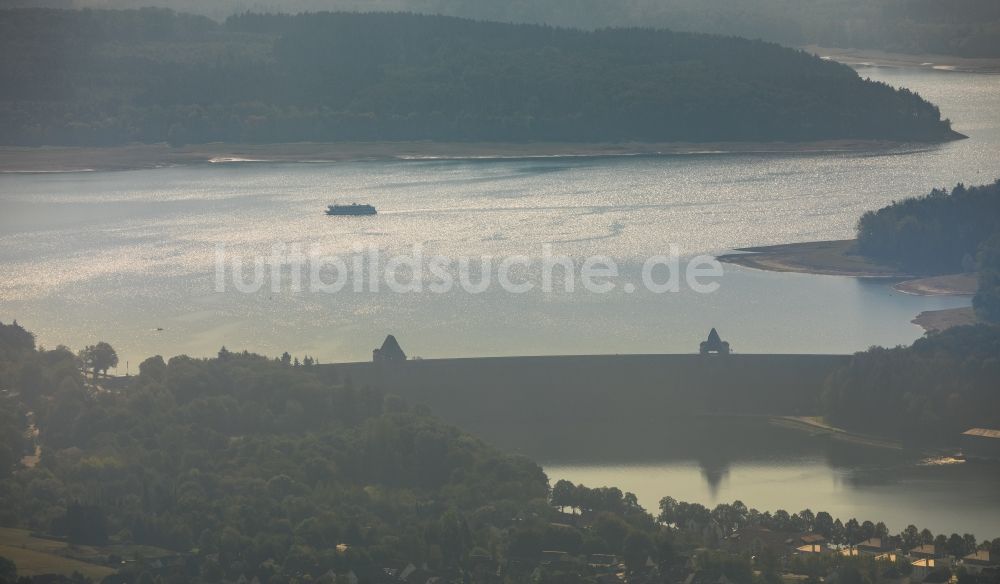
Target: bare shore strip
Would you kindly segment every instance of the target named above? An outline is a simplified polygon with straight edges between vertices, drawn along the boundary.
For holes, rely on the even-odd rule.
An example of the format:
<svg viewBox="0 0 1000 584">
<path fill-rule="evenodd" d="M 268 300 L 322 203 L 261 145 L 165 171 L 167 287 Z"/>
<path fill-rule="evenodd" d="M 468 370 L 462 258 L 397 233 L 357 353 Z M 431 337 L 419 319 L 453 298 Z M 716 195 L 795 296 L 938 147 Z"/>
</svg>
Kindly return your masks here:
<svg viewBox="0 0 1000 584">
<path fill-rule="evenodd" d="M 559 157 L 648 156 L 751 153 L 778 154 L 884 151 L 925 146 L 875 140 L 830 140 L 803 143 L 772 142 L 658 143 L 565 143 L 547 142 L 525 143 L 447 142 L 364 142 L 253 144 L 214 143 L 177 147 L 161 144 L 139 144 L 111 147 L 0 147 L 0 173 L 36 173 L 129 170 L 216 163 L 291 162 L 341 162 L 379 160 L 489 159 L 513 159 Z"/>
<path fill-rule="evenodd" d="M 768 421 L 773 425 L 803 432 L 813 436 L 821 436 L 856 445 L 894 450 L 902 450 L 904 446 L 900 442 L 885 438 L 852 432 L 826 424 L 821 418 L 812 416 L 771 416 Z"/>
<path fill-rule="evenodd" d="M 1000 58 L 967 58 L 947 55 L 898 53 L 866 49 L 834 48 L 809 45 L 801 48 L 806 51 L 827 59 L 835 61 L 860 69 L 871 67 L 892 68 L 915 68 L 968 73 L 1000 74 Z"/>
<path fill-rule="evenodd" d="M 896 279 L 901 280 L 892 287 L 899 292 L 917 295 L 956 295 L 969 296 L 975 294 L 978 276 L 974 273 L 951 274 L 926 277 L 918 277 L 894 267 L 879 263 L 857 253 L 855 240 L 833 240 L 736 249 L 736 253 L 722 255 L 717 258 L 723 262 L 761 270 L 870 278 Z M 922 327 L 929 332 L 935 332 L 956 326 L 974 324 L 978 321 L 971 307 L 922 312 L 910 322 Z"/>
<path fill-rule="evenodd" d="M 926 311 L 922 312 L 915 318 L 911 322 L 922 327 L 925 331 L 932 332 L 939 332 L 957 326 L 977 324 L 979 321 L 972 307 L 961 307 L 959 308 Z"/>
<path fill-rule="evenodd" d="M 897 291 L 909 294 L 923 296 L 951 296 L 955 295 L 966 296 L 971 296 L 975 294 L 978 286 L 978 275 L 973 272 L 968 273 L 950 274 L 920 278 L 897 283 L 894 287 Z"/>
<path fill-rule="evenodd" d="M 718 260 L 728 263 L 761 270 L 870 278 L 905 279 L 916 277 L 894 267 L 878 263 L 857 253 L 855 240 L 832 240 L 757 247 L 739 248 L 733 251 L 740 252 L 719 256 Z"/>
</svg>

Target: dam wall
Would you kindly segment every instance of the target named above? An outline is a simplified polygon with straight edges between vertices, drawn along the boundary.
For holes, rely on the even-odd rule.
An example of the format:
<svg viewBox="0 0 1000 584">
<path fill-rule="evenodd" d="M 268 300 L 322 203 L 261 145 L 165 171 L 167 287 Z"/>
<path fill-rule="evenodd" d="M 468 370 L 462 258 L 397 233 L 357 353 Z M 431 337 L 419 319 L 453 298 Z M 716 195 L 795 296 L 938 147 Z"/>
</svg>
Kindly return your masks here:
<svg viewBox="0 0 1000 584">
<path fill-rule="evenodd" d="M 593 441 L 595 433 L 613 433 L 618 441 L 648 441 L 666 425 L 690 425 L 692 419 L 714 416 L 729 420 L 739 416 L 810 415 L 818 413 L 820 395 L 826 376 L 849 359 L 848 355 L 738 355 L 625 355 L 510 357 L 416 360 L 393 363 L 356 363 L 329 365 L 342 381 L 349 379 L 355 387 L 368 386 L 400 396 L 412 404 L 425 404 L 439 417 L 502 446 L 530 451 L 534 440 Z"/>
</svg>

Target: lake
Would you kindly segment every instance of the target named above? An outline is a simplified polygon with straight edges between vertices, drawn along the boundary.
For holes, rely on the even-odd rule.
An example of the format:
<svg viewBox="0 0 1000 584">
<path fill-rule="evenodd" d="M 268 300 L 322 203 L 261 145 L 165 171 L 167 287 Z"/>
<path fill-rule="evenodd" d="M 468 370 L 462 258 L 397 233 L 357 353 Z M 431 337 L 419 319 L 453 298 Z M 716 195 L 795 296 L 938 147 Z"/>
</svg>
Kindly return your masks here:
<svg viewBox="0 0 1000 584">
<path fill-rule="evenodd" d="M 552 482 L 562 479 L 591 486 L 613 486 L 636 493 L 639 503 L 656 514 L 660 498 L 667 496 L 712 507 L 737 500 L 761 511 L 783 509 L 791 513 L 807 509 L 829 512 L 834 518 L 882 521 L 896 534 L 911 523 L 938 533 L 974 533 L 979 539 L 1000 537 L 1000 465 L 995 463 L 955 462 L 928 458 L 912 453 L 854 446 L 775 427 L 762 420 L 713 418 L 690 420 L 667 418 L 654 439 L 642 445 L 636 441 L 590 448 L 585 443 L 571 451 L 542 443 L 519 450 L 541 462 Z M 601 433 L 606 442 L 616 443 L 616 434 Z M 584 452 L 597 452 L 595 456 L 580 456 Z"/>
<path fill-rule="evenodd" d="M 103 338 L 123 353 L 119 374 L 149 354 L 211 356 L 222 346 L 268 353 L 312 354 L 325 362 L 364 359 L 387 332 L 394 332 L 409 353 L 426 357 L 531 354 L 690 352 L 713 325 L 741 352 L 847 353 L 879 344 L 909 343 L 923 332 L 909 322 L 919 311 L 968 305 L 964 298 L 921 298 L 895 293 L 886 283 L 831 277 L 763 273 L 727 266 L 716 293 L 625 293 L 621 285 L 610 293 L 508 293 L 493 288 L 482 294 L 308 293 L 215 293 L 214 276 L 217 245 L 233 255 L 267 254 L 274 243 L 312 245 L 331 253 L 349 252 L 356 246 L 377 246 L 391 255 L 421 244 L 425 253 L 539 257 L 547 243 L 555 253 L 581 258 L 600 253 L 618 261 L 623 280 L 636 279 L 644 258 L 666 252 L 673 243 L 685 257 L 743 246 L 850 237 L 859 214 L 902 197 L 926 193 L 931 187 L 992 181 L 1000 159 L 1000 76 L 901 70 L 868 70 L 864 74 L 915 89 L 940 105 L 969 140 L 889 152 L 782 155 L 713 154 L 649 157 L 282 164 L 241 162 L 123 172 L 0 175 L 0 259 L 6 275 L 0 283 L 0 318 L 27 324 L 45 345 L 66 344 L 76 348 Z M 321 210 L 337 199 L 371 202 L 381 211 L 376 218 L 329 218 Z"/>
<path fill-rule="evenodd" d="M 0 321 L 17 319 L 49 347 L 62 343 L 76 349 L 103 339 L 115 345 L 123 359 L 117 373 L 136 372 L 139 360 L 153 354 L 211 356 L 222 346 L 271 354 L 313 355 L 323 362 L 365 360 L 387 333 L 394 333 L 410 356 L 441 357 L 540 354 L 693 352 L 713 325 L 741 353 L 850 353 L 874 345 L 908 344 L 923 333 L 909 321 L 921 311 L 969 305 L 969 298 L 919 297 L 896 293 L 888 282 L 754 271 L 727 265 L 714 293 L 627 291 L 625 284 L 639 281 L 642 262 L 675 246 L 684 258 L 746 246 L 851 237 L 859 214 L 934 187 L 991 182 L 1000 170 L 1000 76 L 902 69 L 865 69 L 863 75 L 914 89 L 936 104 L 970 140 L 873 152 L 794 154 L 706 153 L 680 156 L 320 163 L 237 162 L 122 172 L 0 175 Z M 593 485 L 614 484 L 635 492 L 649 508 L 663 495 L 710 503 L 738 498 L 757 509 L 825 509 L 843 517 L 882 519 L 898 530 L 910 521 L 935 529 L 984 533 L 1000 524 L 1000 479 L 994 469 L 931 466 L 907 459 L 890 467 L 830 458 L 822 445 L 790 449 L 791 438 L 762 456 L 735 452 L 723 443 L 709 459 L 694 454 L 621 463 L 625 455 L 612 460 L 566 460 L 550 453 L 535 453 L 553 478 L 567 477 Z M 540 258 L 547 248 L 578 260 L 600 254 L 621 267 L 616 289 L 608 293 L 541 291 L 513 294 L 494 287 L 482 293 L 309 292 L 290 289 L 216 292 L 216 258 L 265 256 L 277 242 L 347 255 L 359 247 L 375 246 L 387 256 L 410 253 L 417 244 L 426 254 Z M 375 218 L 329 218 L 321 211 L 336 200 L 370 202 L 380 210 Z"/>
</svg>

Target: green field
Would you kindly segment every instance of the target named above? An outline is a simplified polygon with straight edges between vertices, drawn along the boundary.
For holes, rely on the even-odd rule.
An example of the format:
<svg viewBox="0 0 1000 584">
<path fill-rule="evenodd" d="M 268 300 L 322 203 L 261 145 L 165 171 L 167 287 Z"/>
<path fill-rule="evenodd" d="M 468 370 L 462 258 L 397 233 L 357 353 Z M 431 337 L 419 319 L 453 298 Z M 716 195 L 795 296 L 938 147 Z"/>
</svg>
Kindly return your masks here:
<svg viewBox="0 0 1000 584">
<path fill-rule="evenodd" d="M 59 574 L 70 575 L 75 571 L 95 580 L 99 580 L 115 572 L 113 568 L 68 557 L 80 554 L 92 554 L 97 557 L 96 549 L 88 546 L 71 546 L 64 542 L 33 537 L 27 530 L 8 528 L 0 528 L 0 555 L 11 560 L 16 564 L 19 576 L 34 576 L 44 574 Z"/>
<path fill-rule="evenodd" d="M 175 554 L 169 550 L 148 546 L 124 545 L 112 545 L 100 547 L 83 545 L 72 545 L 62 541 L 31 536 L 28 530 L 12 528 L 0 528 L 0 555 L 14 561 L 17 567 L 19 576 L 34 576 L 44 574 L 58 574 L 69 575 L 76 572 L 97 581 L 117 571 L 103 563 L 109 555 L 114 554 L 127 559 L 143 558 L 150 559 Z"/>
</svg>

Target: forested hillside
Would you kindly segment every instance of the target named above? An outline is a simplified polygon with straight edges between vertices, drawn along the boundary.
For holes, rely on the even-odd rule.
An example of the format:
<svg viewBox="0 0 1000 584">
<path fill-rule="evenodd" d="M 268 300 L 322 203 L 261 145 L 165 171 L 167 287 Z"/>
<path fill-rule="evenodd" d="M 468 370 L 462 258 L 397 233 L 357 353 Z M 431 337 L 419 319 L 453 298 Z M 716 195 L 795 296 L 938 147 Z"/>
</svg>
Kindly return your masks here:
<svg viewBox="0 0 1000 584">
<path fill-rule="evenodd" d="M 468 565 L 470 554 L 500 546 L 507 527 L 529 523 L 536 512 L 546 513 L 547 479 L 538 466 L 524 459 L 505 456 L 472 437 L 408 407 L 400 401 L 331 377 L 320 368 L 223 350 L 217 359 L 199 360 L 184 357 L 147 359 L 127 391 L 106 390 L 103 381 L 82 378 L 74 355 L 66 349 L 39 350 L 21 326 L 0 324 L 0 387 L 5 389 L 1 411 L 0 526 L 20 526 L 69 538 L 71 543 L 101 545 L 114 541 L 153 545 L 192 555 L 191 561 L 172 568 L 171 582 L 236 580 L 242 575 L 275 583 L 295 574 L 359 571 L 414 562 L 447 572 Z M 27 446 L 18 437 L 27 411 L 34 411 L 42 460 L 32 469 L 18 463 Z"/>
<path fill-rule="evenodd" d="M 259 142 L 381 140 L 514 141 L 746 141 L 844 139 L 944 140 L 955 137 L 936 107 L 907 90 L 860 79 L 852 69 L 797 51 L 758 41 L 646 29 L 604 29 L 591 32 L 529 25 L 513 25 L 409 14 L 371 14 L 239 15 L 221 24 L 205 18 L 156 10 L 122 11 L 26 10 L 0 11 L 0 142 L 9 145 L 109 145 L 133 142 L 201 143 L 210 141 Z"/>
<path fill-rule="evenodd" d="M 953 328 L 915 341 L 911 347 L 882 348 L 876 347 L 855 355 L 849 363 L 829 377 L 823 394 L 824 416 L 838 426 L 872 434 L 894 436 L 918 443 L 955 444 L 960 433 L 971 427 L 1000 428 L 1000 387 L 996 384 L 1000 376 L 1000 326 L 977 325 Z"/>
<path fill-rule="evenodd" d="M 804 562 L 792 552 L 804 531 L 817 531 L 839 544 L 853 544 L 880 536 L 905 549 L 932 541 L 958 557 L 978 548 L 1000 550 L 1000 539 L 979 541 L 974 534 L 944 536 L 909 525 L 895 537 L 877 517 L 838 519 L 823 511 L 759 511 L 739 501 L 708 507 L 664 497 L 655 516 L 640 506 L 635 495 L 612 487 L 589 488 L 560 480 L 551 490 L 542 469 L 526 459 L 506 455 L 395 397 L 339 379 L 335 369 L 285 355 L 277 359 L 223 349 L 212 359 L 150 357 L 141 364 L 138 377 L 114 380 L 81 372 L 79 358 L 66 348 L 41 349 L 19 324 L 0 325 L 0 528 L 26 528 L 45 538 L 62 538 L 67 553 L 91 552 L 86 561 L 116 570 L 103 583 L 348 582 L 594 583 L 627 574 L 629 582 L 679 582 L 692 574 L 714 583 L 724 574 L 733 584 L 774 584 L 784 571 L 813 578 L 874 567 L 834 553 L 821 562 Z M 918 342 L 913 348 L 861 354 L 829 388 L 833 416 L 847 424 L 865 426 L 867 419 L 847 416 L 876 412 L 889 427 L 930 411 L 945 411 L 940 419 L 916 418 L 918 428 L 949 428 L 955 414 L 995 423 L 996 396 L 988 381 L 997 379 L 997 331 L 981 326 Z M 11 581 L 18 567 L 40 573 L 58 570 L 63 558 L 0 545 L 0 582 Z M 744 529 L 779 532 L 768 562 L 754 561 L 733 535 Z M 882 382 L 872 391 L 867 375 L 875 370 Z M 37 445 L 41 447 L 39 460 L 21 459 Z M 37 437 L 25 436 L 29 420 L 37 425 Z M 970 578 L 969 584 L 996 584 L 988 578 Z M 874 575 L 858 582 L 887 583 Z M 908 385 L 914 396 L 898 394 Z"/>
<path fill-rule="evenodd" d="M 817 44 L 834 47 L 849 47 L 918 53 L 934 53 L 975 57 L 1000 56 L 1000 4 L 993 0 L 674 0 L 511 0 L 503 2 L 492 0 L 4 0 L 0 5 L 33 6 L 128 8 L 155 5 L 204 14 L 220 20 L 240 11 L 273 12 L 293 12 L 327 10 L 369 11 L 408 11 L 512 22 L 525 22 L 589 28 L 609 26 L 653 26 L 680 30 L 758 38 L 793 45 Z"/>
<path fill-rule="evenodd" d="M 862 216 L 857 226 L 859 250 L 867 256 L 895 264 L 917 273 L 947 273 L 979 271 L 978 289 L 974 302 L 977 314 L 985 320 L 1000 322 L 1000 179 L 991 184 L 968 187 L 958 183 L 950 192 L 946 189 L 934 189 L 928 195 L 903 199 L 876 211 L 869 211 Z"/>
</svg>

